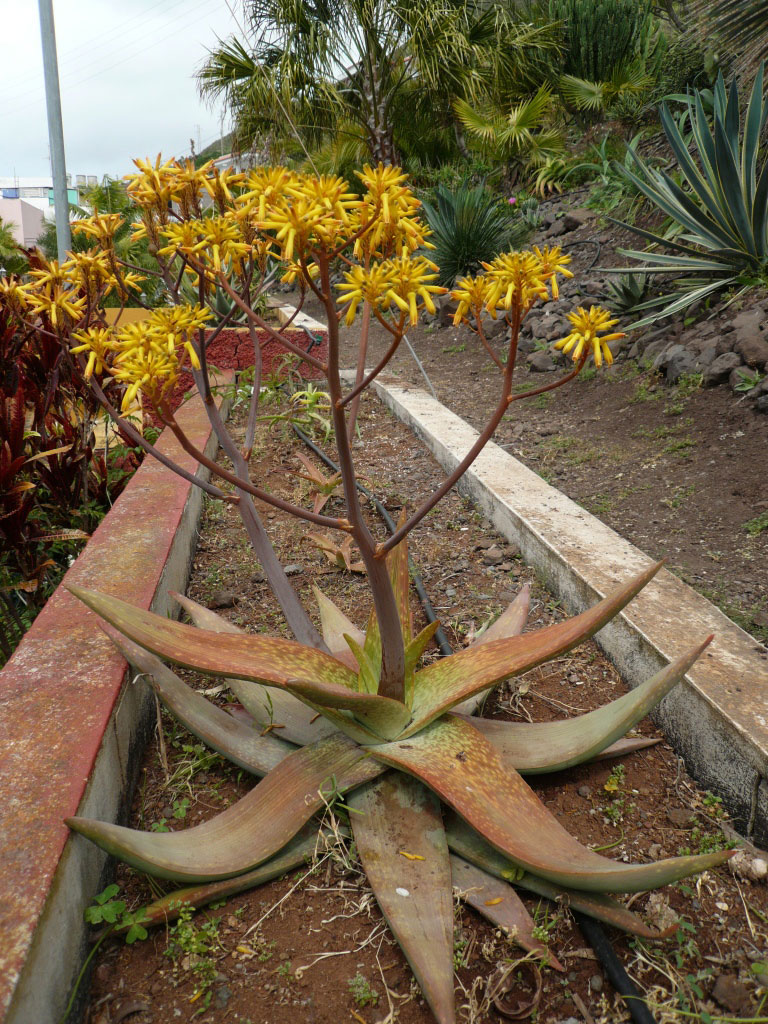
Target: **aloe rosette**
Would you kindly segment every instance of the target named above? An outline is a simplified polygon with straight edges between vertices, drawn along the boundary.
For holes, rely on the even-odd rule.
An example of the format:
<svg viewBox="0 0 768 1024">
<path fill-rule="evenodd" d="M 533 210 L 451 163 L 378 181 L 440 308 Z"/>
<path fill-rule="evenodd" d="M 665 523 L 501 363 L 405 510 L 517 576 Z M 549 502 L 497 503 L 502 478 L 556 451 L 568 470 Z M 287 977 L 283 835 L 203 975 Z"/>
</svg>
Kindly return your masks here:
<svg viewBox="0 0 768 1024">
<path fill-rule="evenodd" d="M 648 741 L 621 738 L 678 682 L 707 645 L 711 637 L 640 686 L 602 708 L 567 721 L 529 724 L 490 721 L 471 716 L 478 699 L 497 682 L 566 653 L 598 631 L 644 587 L 660 567 L 654 565 L 581 614 L 523 635 L 529 596 L 525 588 L 491 629 L 463 651 L 423 666 L 420 660 L 436 626 L 414 635 L 408 603 L 407 552 L 403 541 L 387 558 L 405 647 L 405 701 L 398 701 L 377 692 L 383 652 L 374 613 L 362 632 L 330 601 L 318 592 L 325 652 L 289 640 L 245 634 L 188 598 L 178 598 L 195 624 L 184 624 L 133 607 L 116 598 L 72 586 L 72 592 L 108 623 L 106 629 L 124 655 L 149 677 L 154 690 L 182 724 L 235 764 L 262 778 L 248 794 L 212 820 L 179 832 L 147 833 L 84 818 L 69 818 L 68 826 L 140 870 L 182 883 L 186 887 L 148 907 L 147 921 L 165 920 L 182 901 L 198 905 L 264 882 L 304 862 L 314 847 L 313 816 L 324 808 L 329 785 L 357 812 L 349 816 L 361 862 L 382 910 L 439 1023 L 454 1022 L 452 887 L 459 887 L 467 901 L 522 945 L 562 967 L 533 934 L 533 924 L 511 884 L 553 899 L 566 897 L 572 907 L 642 936 L 659 935 L 606 893 L 644 891 L 724 863 L 730 850 L 636 865 L 613 861 L 579 844 L 548 811 L 522 776 L 561 769 L 600 756 L 626 753 Z M 208 674 L 225 675 L 234 693 L 260 726 L 280 724 L 280 737 L 249 727 L 190 688 L 161 659 Z"/>
</svg>

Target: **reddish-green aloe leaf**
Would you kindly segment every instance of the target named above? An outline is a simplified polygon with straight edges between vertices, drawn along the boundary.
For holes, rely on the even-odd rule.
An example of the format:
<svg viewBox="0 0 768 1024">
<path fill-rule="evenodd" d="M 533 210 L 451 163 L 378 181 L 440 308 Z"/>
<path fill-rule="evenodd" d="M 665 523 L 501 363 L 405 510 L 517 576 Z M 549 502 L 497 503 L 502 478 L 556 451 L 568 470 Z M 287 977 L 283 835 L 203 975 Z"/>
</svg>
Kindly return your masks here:
<svg viewBox="0 0 768 1024">
<path fill-rule="evenodd" d="M 510 675 L 518 674 L 570 650 L 593 635 L 622 609 L 649 581 L 663 564 L 657 563 L 627 583 L 589 610 L 564 621 L 531 633 L 491 641 L 476 648 L 469 648 L 430 664 L 417 674 L 413 712 L 415 718 L 407 733 L 414 733 L 449 709 Z"/>
<path fill-rule="evenodd" d="M 579 891 L 562 887 L 519 869 L 488 843 L 455 814 L 451 813 L 446 816 L 445 826 L 447 838 L 452 851 L 490 874 L 562 905 L 572 908 L 625 931 L 642 937 L 659 939 L 673 933 L 678 928 L 676 924 L 662 932 L 649 928 L 639 916 L 619 902 L 604 894 Z"/>
<path fill-rule="evenodd" d="M 95 612 L 135 642 L 156 654 L 173 662 L 208 674 L 225 675 L 281 686 L 290 678 L 305 675 L 316 680 L 356 689 L 356 675 L 331 655 L 286 639 L 245 634 L 226 634 L 200 629 L 136 608 L 117 598 L 70 585 L 68 589 Z"/>
<path fill-rule="evenodd" d="M 673 858 L 650 864 L 629 865 L 609 860 L 583 846 L 562 827 L 514 769 L 505 765 L 499 753 L 470 722 L 449 714 L 417 735 L 368 749 L 373 757 L 416 776 L 431 788 L 475 829 L 517 865 L 558 884 L 584 890 L 632 892 L 657 887 L 725 862 L 731 851 L 699 856 Z"/>
<path fill-rule="evenodd" d="M 298 749 L 287 757 L 243 798 L 211 820 L 183 831 L 166 833 L 140 832 L 117 825 L 81 818 L 66 819 L 69 827 L 90 839 L 107 851 L 140 870 L 162 877 L 189 882 L 215 881 L 244 873 L 274 856 L 324 803 L 323 793 L 331 788 L 343 792 L 375 777 L 381 770 L 355 743 L 340 735 L 322 740 L 311 746 Z"/>
<path fill-rule="evenodd" d="M 357 671 L 357 664 L 345 640 L 345 635 L 350 636 L 360 645 L 364 644 L 365 636 L 352 622 L 316 585 L 313 589 L 316 598 L 320 615 L 322 635 L 330 653 L 344 663 L 353 671 Z"/>
<path fill-rule="evenodd" d="M 238 679 L 226 678 L 227 685 L 258 725 L 264 728 L 279 729 L 281 737 L 291 742 L 301 745 L 313 743 L 337 731 L 337 726 L 288 693 L 278 689 L 263 686 L 259 683 Z M 171 596 L 184 608 L 196 626 L 215 632 L 244 635 L 244 631 L 214 612 L 204 607 L 186 596 L 171 592 Z M 345 643 L 346 652 L 350 653 Z"/>
<path fill-rule="evenodd" d="M 310 825 L 300 831 L 281 851 L 254 870 L 230 879 L 196 885 L 174 890 L 147 906 L 140 923 L 146 927 L 165 923 L 175 920 L 183 906 L 189 906 L 196 909 L 266 883 L 308 862 L 317 847 L 318 831 L 316 825 Z M 127 930 L 131 924 L 126 924 L 120 931 Z"/>
<path fill-rule="evenodd" d="M 472 724 L 497 748 L 505 763 L 511 765 L 519 772 L 531 774 L 561 770 L 593 758 L 639 722 L 680 680 L 712 640 L 712 636 L 678 659 L 644 683 L 610 703 L 589 713 L 570 719 L 544 723 L 519 723 L 473 719 Z"/>
<path fill-rule="evenodd" d="M 387 557 L 387 565 L 392 583 L 398 608 L 404 644 L 408 645 L 413 637 L 412 616 L 409 597 L 410 581 L 408 558 L 408 544 L 407 537 L 394 547 Z M 404 524 L 406 520 L 405 509 L 398 520 L 398 528 Z"/>
<path fill-rule="evenodd" d="M 319 684 L 309 680 L 294 679 L 286 682 L 285 686 L 289 691 L 323 709 L 330 709 L 351 711 L 356 720 L 372 731 L 378 737 L 393 738 L 399 735 L 410 720 L 410 712 L 405 705 L 394 699 L 368 693 L 353 692 L 344 687 L 331 684 Z"/>
<path fill-rule="evenodd" d="M 566 970 L 550 950 L 534 937 L 535 923 L 517 894 L 509 884 L 453 853 L 450 857 L 453 883 L 462 899 L 525 950 L 534 952 L 544 959 L 555 969 L 561 971 Z"/>
<path fill-rule="evenodd" d="M 265 775 L 297 748 L 272 734 L 260 735 L 258 730 L 244 724 L 222 709 L 216 706 L 185 683 L 154 655 L 126 638 L 108 625 L 105 630 L 115 645 L 129 662 L 145 674 L 153 689 L 179 722 L 208 745 L 239 766 L 256 775 Z"/>
<path fill-rule="evenodd" d="M 488 642 L 521 634 L 527 621 L 530 603 L 530 586 L 526 584 L 495 622 L 470 645 L 468 649 L 474 649 Z M 474 713 L 483 700 L 487 691 L 481 691 L 454 707 L 454 711 L 469 715 Z"/>
<path fill-rule="evenodd" d="M 349 797 L 350 808 L 362 813 L 350 815 L 354 836 L 364 869 L 384 915 L 408 960 L 426 999 L 440 1024 L 452 1024 L 455 1020 L 453 978 L 453 905 L 449 856 L 438 802 L 432 793 L 415 780 L 396 773 L 389 774 L 357 790 Z"/>
</svg>

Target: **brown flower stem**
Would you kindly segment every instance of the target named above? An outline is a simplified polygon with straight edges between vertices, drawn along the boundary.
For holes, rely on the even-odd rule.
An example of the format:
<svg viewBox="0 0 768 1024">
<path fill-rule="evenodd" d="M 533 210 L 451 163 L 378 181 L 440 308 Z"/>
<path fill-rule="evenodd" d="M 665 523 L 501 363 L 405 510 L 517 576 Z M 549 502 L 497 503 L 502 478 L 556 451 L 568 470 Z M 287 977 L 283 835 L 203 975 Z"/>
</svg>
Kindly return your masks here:
<svg viewBox="0 0 768 1024">
<path fill-rule="evenodd" d="M 364 378 L 342 399 L 341 404 L 342 408 L 359 396 L 381 372 L 386 366 L 394 355 L 402 341 L 403 333 L 398 334 L 393 331 L 390 332 L 394 334 L 394 339 L 389 348 L 374 369 Z"/>
<path fill-rule="evenodd" d="M 443 483 L 392 536 L 377 546 L 376 557 L 380 559 L 403 539 L 444 497 L 472 464 L 493 435 L 508 407 L 508 400 L 511 389 L 520 322 L 518 315 L 512 323 L 512 339 L 510 343 L 509 357 L 504 370 L 502 393 L 493 415 L 468 452 Z"/>
<path fill-rule="evenodd" d="M 251 495 L 242 488 L 237 488 L 238 511 L 252 546 L 288 624 L 298 642 L 322 650 L 327 650 L 326 645 L 301 604 L 297 595 L 286 574 L 263 525 Z M 205 405 L 209 421 L 225 453 L 231 460 L 236 474 L 242 478 L 248 478 L 248 460 L 240 452 L 228 431 L 215 402 L 208 400 Z M 195 371 L 194 375 L 199 388 L 200 371 Z"/>
<path fill-rule="evenodd" d="M 473 328 L 475 332 L 480 338 L 481 342 L 493 361 L 500 370 L 503 370 L 503 366 L 502 362 L 491 346 L 487 339 L 483 329 L 482 322 L 478 316 L 476 319 L 477 328 Z"/>
<path fill-rule="evenodd" d="M 96 380 L 92 378 L 90 384 L 92 390 L 100 404 L 112 419 L 133 444 L 152 456 L 161 464 L 184 479 L 198 487 L 215 498 L 237 504 L 238 500 L 237 495 L 231 495 L 193 473 L 183 468 L 161 452 L 135 429 L 132 424 L 121 416 L 117 409 L 109 400 Z"/>
<path fill-rule="evenodd" d="M 370 301 L 366 298 L 363 305 L 361 327 L 358 348 L 358 354 L 355 379 L 355 387 L 344 401 L 351 401 L 347 422 L 347 436 L 350 442 L 354 437 L 355 426 L 358 412 L 365 371 L 369 336 L 371 306 Z"/>
<path fill-rule="evenodd" d="M 339 325 L 332 305 L 329 262 L 322 255 L 318 260 L 323 289 L 327 297 L 325 304 L 328 322 L 328 363 L 327 378 L 339 465 L 352 535 L 357 544 L 367 571 L 382 643 L 382 663 L 378 694 L 405 702 L 405 660 L 403 636 L 395 597 L 385 560 L 376 556 L 376 541 L 365 523 L 360 505 L 344 410 L 341 403 L 343 397 L 339 373 Z"/>
<path fill-rule="evenodd" d="M 271 337 L 288 350 L 301 357 L 302 361 L 306 362 L 322 372 L 326 373 L 327 367 L 323 363 L 290 342 L 282 335 L 269 326 L 262 318 L 251 309 L 229 285 L 221 273 L 218 278 L 225 290 L 246 315 L 250 322 L 267 332 Z"/>
<path fill-rule="evenodd" d="M 216 463 L 195 446 L 183 432 L 170 409 L 158 407 L 157 412 L 161 419 L 172 431 L 185 451 L 215 475 L 233 485 L 237 490 L 241 490 L 261 500 L 270 505 L 294 516 L 321 526 L 352 533 L 352 525 L 346 520 L 319 515 L 278 497 L 254 485 L 248 480 L 231 473 Z"/>
<path fill-rule="evenodd" d="M 261 347 L 253 324 L 249 322 L 248 327 L 250 336 L 254 351 L 254 373 L 251 399 L 249 405 L 249 411 L 242 455 L 245 461 L 249 461 L 253 447 L 255 435 L 263 365 Z"/>
</svg>

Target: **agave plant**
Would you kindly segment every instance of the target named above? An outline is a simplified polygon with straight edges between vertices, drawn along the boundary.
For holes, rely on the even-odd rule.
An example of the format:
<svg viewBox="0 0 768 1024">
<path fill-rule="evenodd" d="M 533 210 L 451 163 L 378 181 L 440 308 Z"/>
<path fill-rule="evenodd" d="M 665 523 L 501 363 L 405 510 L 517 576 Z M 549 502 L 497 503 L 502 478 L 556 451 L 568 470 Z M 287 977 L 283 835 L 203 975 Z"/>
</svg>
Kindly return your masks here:
<svg viewBox="0 0 768 1024">
<path fill-rule="evenodd" d="M 761 147 L 761 134 L 768 117 L 768 103 L 763 95 L 764 70 L 762 66 L 756 76 L 742 125 L 738 86 L 735 80 L 727 91 L 721 74 L 714 87 L 712 124 L 706 116 L 702 96 L 697 90 L 688 98 L 688 117 L 697 158 L 689 150 L 666 103 L 661 108 L 662 125 L 687 187 L 682 187 L 668 172 L 651 167 L 633 152 L 638 173 L 620 165 L 618 169 L 680 229 L 673 239 L 627 224 L 623 226 L 651 242 L 673 252 L 620 250 L 623 254 L 646 264 L 641 267 L 621 268 L 612 272 L 665 273 L 681 278 L 676 291 L 645 302 L 639 308 L 656 310 L 633 325 L 637 328 L 674 313 L 716 291 L 739 285 L 746 287 L 765 278 L 768 268 L 768 161 Z"/>
<path fill-rule="evenodd" d="M 145 674 L 180 723 L 260 780 L 248 794 L 217 817 L 183 832 L 149 833 L 75 816 L 69 827 L 140 870 L 180 882 L 186 887 L 149 908 L 145 921 L 163 920 L 181 900 L 194 905 L 257 884 L 294 867 L 311 851 L 314 815 L 325 807 L 330 793 L 348 795 L 355 841 L 372 889 L 440 1024 L 454 1022 L 452 882 L 475 892 L 466 898 L 525 947 L 561 966 L 543 947 L 509 882 L 645 936 L 656 934 L 631 911 L 605 894 L 648 890 L 724 862 L 727 851 L 644 864 L 616 863 L 577 843 L 549 812 L 521 776 L 566 768 L 597 756 L 625 753 L 639 744 L 621 737 L 684 675 L 709 638 L 639 687 L 598 711 L 560 723 L 525 725 L 472 718 L 478 699 L 496 683 L 565 653 L 600 629 L 654 576 L 655 565 L 579 616 L 524 635 L 528 592 L 524 591 L 476 642 L 451 657 L 423 663 L 436 623 L 415 634 L 409 604 L 407 537 L 472 464 L 514 402 L 562 386 L 581 370 L 590 356 L 610 363 L 611 315 L 596 307 L 570 315 L 573 330 L 557 345 L 572 354 L 574 369 L 534 391 L 515 394 L 512 386 L 520 328 L 531 309 L 558 296 L 557 276 L 570 274 L 559 248 L 503 253 L 457 283 L 455 323 L 470 319 L 499 371 L 498 401 L 473 448 L 432 494 L 385 538 L 375 538 L 360 505 L 347 417 L 352 401 L 385 366 L 422 307 L 434 312 L 436 266 L 420 255 L 428 238 L 400 169 L 380 166 L 362 171 L 362 199 L 342 180 L 261 167 L 246 176 L 158 161 L 140 161 L 128 188 L 143 212 L 140 230 L 168 243 L 158 250 L 160 270 L 177 304 L 127 328 L 105 328 L 98 312 L 101 291 L 125 285 L 120 261 L 105 259 L 95 286 L 92 258 L 73 260 L 66 272 L 53 265 L 27 286 L 0 281 L 0 294 L 20 319 L 34 321 L 44 309 L 52 324 L 76 321 L 74 352 L 84 367 L 112 377 L 128 407 L 139 389 L 184 448 L 215 475 L 205 483 L 142 440 L 136 442 L 218 498 L 234 503 L 296 640 L 245 634 L 183 596 L 177 598 L 194 623 L 180 623 L 128 605 L 116 597 L 71 586 L 74 595 L 101 617 L 117 647 Z M 257 482 L 211 400 L 206 354 L 216 284 L 248 318 L 324 374 L 345 502 L 345 513 L 335 518 L 284 499 Z M 363 631 L 317 590 L 321 629 L 319 633 L 283 572 L 253 498 L 356 543 L 370 586 L 372 608 Z M 255 313 L 254 269 L 269 254 L 322 299 L 328 320 L 328 361 L 303 352 Z M 360 306 L 371 310 L 393 336 L 389 351 L 359 384 L 344 392 L 339 371 L 339 319 L 352 323 Z M 232 469 L 218 464 L 196 449 L 179 425 L 168 397 L 188 364 Z M 182 683 L 165 661 L 225 678 L 262 731 L 247 727 Z M 510 331 L 504 357 L 488 346 L 482 326 L 486 316 L 505 318 Z M 119 221 L 95 215 L 88 228 L 107 253 Z M 216 200 L 218 218 L 194 216 L 195 198 L 204 189 Z M 199 305 L 184 304 L 178 282 L 187 275 L 198 283 Z M 348 267 L 334 294 L 330 269 L 343 253 Z M 252 389 L 246 438 L 259 416 L 258 388 Z M 102 389 L 92 382 L 97 397 L 121 420 Z M 169 218 L 170 202 L 190 214 Z"/>
</svg>

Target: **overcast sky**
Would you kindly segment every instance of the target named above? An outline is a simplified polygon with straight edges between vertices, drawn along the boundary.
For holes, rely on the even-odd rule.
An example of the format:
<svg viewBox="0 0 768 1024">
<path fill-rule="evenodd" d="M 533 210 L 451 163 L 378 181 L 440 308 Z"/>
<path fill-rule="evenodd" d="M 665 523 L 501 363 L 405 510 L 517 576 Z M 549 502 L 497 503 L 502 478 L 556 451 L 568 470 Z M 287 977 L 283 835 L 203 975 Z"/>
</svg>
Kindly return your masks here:
<svg viewBox="0 0 768 1024">
<path fill-rule="evenodd" d="M 72 173 L 120 176 L 131 170 L 134 156 L 188 154 L 190 137 L 204 146 L 219 137 L 221 107 L 211 108 L 199 100 L 193 74 L 217 39 L 238 31 L 225 0 L 53 0 L 56 29 L 67 171 Z M 49 174 L 48 139 L 37 0 L 0 0 L 0 175 L 27 176 Z M 229 0 L 236 14 L 241 17 L 240 0 Z"/>
</svg>

